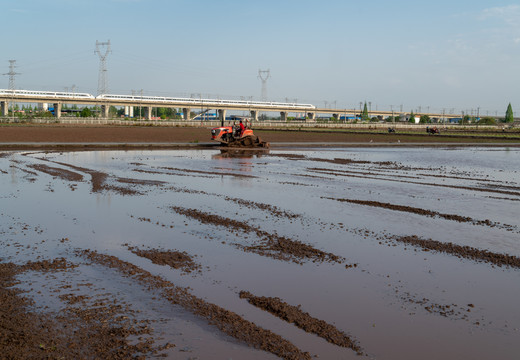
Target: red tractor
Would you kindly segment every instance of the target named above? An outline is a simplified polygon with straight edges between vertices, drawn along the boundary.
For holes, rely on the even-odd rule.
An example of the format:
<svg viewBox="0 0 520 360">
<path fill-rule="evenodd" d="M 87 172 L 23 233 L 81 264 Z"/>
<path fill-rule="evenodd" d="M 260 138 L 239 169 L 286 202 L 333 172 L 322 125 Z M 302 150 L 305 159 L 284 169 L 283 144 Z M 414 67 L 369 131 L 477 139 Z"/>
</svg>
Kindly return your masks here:
<svg viewBox="0 0 520 360">
<path fill-rule="evenodd" d="M 235 124 L 232 126 L 223 126 L 211 129 L 212 140 L 218 141 L 223 145 L 230 147 L 258 147 L 267 148 L 269 147 L 269 143 L 263 141 L 258 137 L 253 134 L 253 130 L 248 125 L 240 127 L 240 124 L 236 125 Z"/>
</svg>

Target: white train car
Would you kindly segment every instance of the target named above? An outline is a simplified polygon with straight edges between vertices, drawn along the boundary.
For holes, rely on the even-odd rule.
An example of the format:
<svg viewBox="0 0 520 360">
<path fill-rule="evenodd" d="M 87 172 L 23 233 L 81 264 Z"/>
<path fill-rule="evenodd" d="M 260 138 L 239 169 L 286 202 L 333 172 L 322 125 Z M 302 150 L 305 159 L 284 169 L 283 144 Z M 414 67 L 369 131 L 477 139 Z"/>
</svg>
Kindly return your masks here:
<svg viewBox="0 0 520 360">
<path fill-rule="evenodd" d="M 34 98 L 51 99 L 55 98 L 58 99 L 84 99 L 93 100 L 96 98 L 92 95 L 87 93 L 65 92 L 42 91 L 24 90 L 14 90 L 0 89 L 0 97 Z"/>
<path fill-rule="evenodd" d="M 244 107 L 251 106 L 276 109 L 289 109 L 302 110 L 315 109 L 315 106 L 311 104 L 289 103 L 277 102 L 262 102 L 258 101 L 236 100 L 206 99 L 208 98 L 187 98 L 167 97 L 151 96 L 129 95 L 101 94 L 97 96 L 96 99 L 101 100 L 114 100 L 138 102 L 140 101 L 145 102 L 151 102 L 160 104 L 163 103 L 192 104 L 196 106 L 202 105 L 206 107 L 217 106 L 239 106 Z"/>
</svg>

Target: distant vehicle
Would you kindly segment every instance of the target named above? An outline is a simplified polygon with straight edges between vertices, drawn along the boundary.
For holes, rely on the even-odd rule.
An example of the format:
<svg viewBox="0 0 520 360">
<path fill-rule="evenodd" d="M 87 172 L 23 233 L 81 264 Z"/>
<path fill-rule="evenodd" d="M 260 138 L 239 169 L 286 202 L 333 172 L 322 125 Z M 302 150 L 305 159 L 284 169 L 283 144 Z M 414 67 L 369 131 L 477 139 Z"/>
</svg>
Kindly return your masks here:
<svg viewBox="0 0 520 360">
<path fill-rule="evenodd" d="M 426 127 L 426 132 L 431 135 L 436 134 L 440 134 L 440 130 L 436 127 Z"/>
</svg>

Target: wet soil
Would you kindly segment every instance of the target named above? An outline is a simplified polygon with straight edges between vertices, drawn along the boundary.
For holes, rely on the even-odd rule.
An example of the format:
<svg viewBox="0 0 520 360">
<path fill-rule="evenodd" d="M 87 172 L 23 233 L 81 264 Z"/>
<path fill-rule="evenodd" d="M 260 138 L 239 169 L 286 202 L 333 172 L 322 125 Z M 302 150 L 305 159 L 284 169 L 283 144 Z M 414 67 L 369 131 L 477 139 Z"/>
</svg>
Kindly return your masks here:
<svg viewBox="0 0 520 360">
<path fill-rule="evenodd" d="M 263 310 L 268 312 L 281 319 L 298 327 L 306 332 L 313 333 L 331 343 L 338 346 L 352 349 L 359 355 L 364 355 L 363 351 L 356 341 L 349 336 L 332 325 L 322 320 L 313 317 L 308 313 L 303 311 L 300 306 L 296 306 L 290 305 L 283 301 L 279 298 L 256 296 L 246 291 L 241 291 L 239 294 L 240 298 L 246 299 L 251 304 Z"/>
<path fill-rule="evenodd" d="M 188 289 L 177 286 L 130 263 L 121 260 L 116 257 L 88 250 L 79 250 L 78 253 L 93 262 L 116 269 L 126 276 L 131 277 L 149 288 L 159 290 L 164 298 L 173 304 L 178 304 L 194 314 L 207 320 L 210 324 L 215 326 L 228 335 L 238 340 L 256 348 L 273 353 L 283 359 L 292 360 L 311 360 L 310 354 L 302 351 L 282 337 L 251 322 L 244 319 L 239 315 L 216 305 L 210 303 L 191 294 Z"/>
<path fill-rule="evenodd" d="M 169 344 L 157 347 L 149 336 L 152 332 L 144 322 L 130 321 L 128 316 L 120 316 L 124 313 L 131 316 L 131 312 L 116 301 L 96 301 L 95 305 L 89 304 L 89 296 L 78 296 L 71 293 L 59 296 L 67 305 L 59 313 L 36 311 L 34 308 L 35 302 L 23 296 L 23 292 L 12 286 L 17 284 L 16 276 L 28 271 L 45 272 L 66 271 L 77 266 L 62 258 L 37 262 L 29 262 L 23 265 L 16 265 L 12 263 L 0 263 L 0 329 L 2 329 L 0 339 L 1 357 L 7 359 L 61 359 L 80 358 L 129 359 L 127 358 L 144 359 L 152 355 L 156 356 L 164 350 L 175 345 Z M 139 336 L 142 340 L 129 340 Z"/>
<path fill-rule="evenodd" d="M 238 248 L 248 252 L 251 252 L 281 260 L 290 261 L 297 263 L 301 263 L 304 261 L 341 263 L 345 260 L 342 257 L 316 249 L 308 244 L 282 236 L 264 231 L 257 227 L 252 226 L 240 221 L 200 211 L 196 209 L 183 208 L 174 206 L 170 208 L 177 213 L 197 220 L 202 223 L 226 228 L 231 232 L 242 237 L 246 234 L 254 234 L 260 239 L 251 245 L 233 244 Z"/>
</svg>

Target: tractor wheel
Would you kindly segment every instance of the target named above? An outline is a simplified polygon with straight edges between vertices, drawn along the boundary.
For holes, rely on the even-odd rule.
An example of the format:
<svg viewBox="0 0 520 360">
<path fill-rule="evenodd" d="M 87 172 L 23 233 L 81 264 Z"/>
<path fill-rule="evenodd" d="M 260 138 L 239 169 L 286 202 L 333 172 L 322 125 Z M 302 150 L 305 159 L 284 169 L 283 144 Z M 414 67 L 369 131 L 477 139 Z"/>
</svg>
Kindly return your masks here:
<svg viewBox="0 0 520 360">
<path fill-rule="evenodd" d="M 249 137 L 245 137 L 242 141 L 242 145 L 248 147 L 252 146 L 253 142 L 253 139 L 252 138 L 248 136 Z"/>
</svg>

